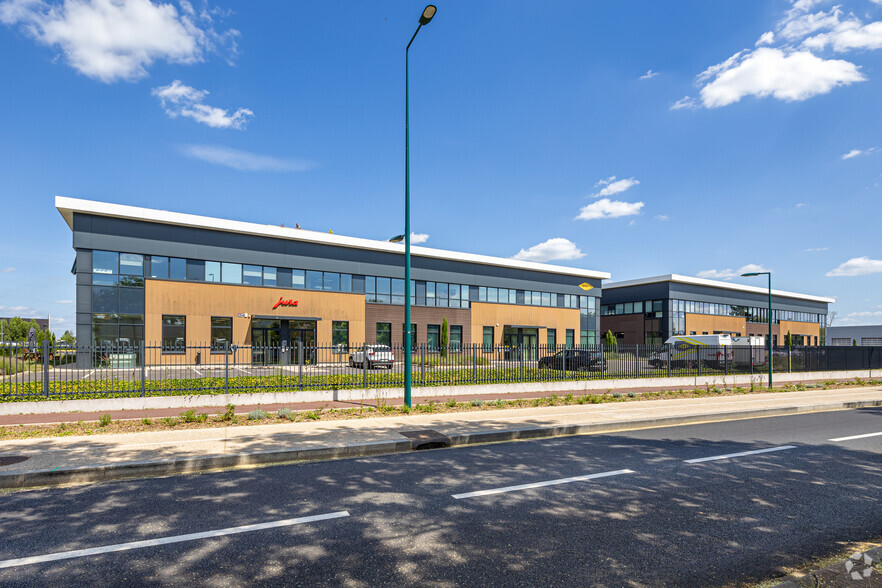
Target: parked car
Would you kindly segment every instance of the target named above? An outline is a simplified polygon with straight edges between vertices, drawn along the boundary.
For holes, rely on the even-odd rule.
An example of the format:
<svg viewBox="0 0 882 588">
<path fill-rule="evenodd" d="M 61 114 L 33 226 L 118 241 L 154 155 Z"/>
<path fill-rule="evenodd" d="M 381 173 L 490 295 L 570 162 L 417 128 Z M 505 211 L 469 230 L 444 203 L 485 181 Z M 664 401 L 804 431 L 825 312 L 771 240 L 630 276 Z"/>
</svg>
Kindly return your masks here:
<svg viewBox="0 0 882 588">
<path fill-rule="evenodd" d="M 386 345 L 366 345 L 367 358 L 365 366 L 365 349 L 361 348 L 352 350 L 349 355 L 349 366 L 356 367 L 371 369 L 375 367 L 385 367 L 391 369 L 394 362 L 394 355 L 390 347 Z"/>
<path fill-rule="evenodd" d="M 600 370 L 603 366 L 603 357 L 602 352 L 577 349 L 566 349 L 549 356 L 544 357 L 539 360 L 538 367 L 541 369 L 548 369 L 563 370 L 565 362 L 567 371 L 579 371 Z"/>
</svg>

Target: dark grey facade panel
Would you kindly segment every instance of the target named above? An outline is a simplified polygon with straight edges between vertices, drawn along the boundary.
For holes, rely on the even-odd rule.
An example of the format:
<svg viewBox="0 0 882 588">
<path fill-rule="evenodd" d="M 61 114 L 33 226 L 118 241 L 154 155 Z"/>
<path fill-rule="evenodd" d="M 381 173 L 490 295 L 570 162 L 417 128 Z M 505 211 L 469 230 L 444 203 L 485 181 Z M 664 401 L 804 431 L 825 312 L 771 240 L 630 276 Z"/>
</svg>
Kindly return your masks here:
<svg viewBox="0 0 882 588">
<path fill-rule="evenodd" d="M 76 287 L 76 313 L 84 313 L 91 314 L 91 286 L 79 284 Z"/>
<path fill-rule="evenodd" d="M 671 299 L 755 307 L 766 307 L 768 303 L 768 294 L 754 293 L 675 282 L 659 282 L 604 290 L 601 304 L 613 304 L 646 300 Z M 828 303 L 809 301 L 777 296 L 773 296 L 772 302 L 775 309 L 824 314 L 827 312 Z"/>
<path fill-rule="evenodd" d="M 122 219 L 84 215 L 77 213 L 74 217 L 74 246 L 165 256 L 337 272 L 403 278 L 403 258 L 401 254 L 209 230 Z M 587 295 L 600 296 L 602 280 L 460 261 L 412 256 L 412 279 L 541 291 L 553 290 L 559 293 L 585 295 L 579 284 L 586 281 L 595 287 Z M 93 233 L 85 233 L 90 227 Z"/>
</svg>

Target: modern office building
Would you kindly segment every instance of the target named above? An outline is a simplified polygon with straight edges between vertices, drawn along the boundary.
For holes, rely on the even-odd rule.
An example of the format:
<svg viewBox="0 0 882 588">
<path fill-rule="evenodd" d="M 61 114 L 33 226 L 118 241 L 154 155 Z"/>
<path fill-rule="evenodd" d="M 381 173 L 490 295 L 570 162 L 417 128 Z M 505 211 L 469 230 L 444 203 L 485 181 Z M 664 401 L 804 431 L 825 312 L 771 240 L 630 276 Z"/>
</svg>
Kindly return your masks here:
<svg viewBox="0 0 882 588">
<path fill-rule="evenodd" d="M 673 335 L 723 334 L 768 336 L 768 288 L 670 274 L 655 277 L 604 284 L 600 310 L 603 332 L 611 331 L 620 343 L 631 344 L 659 345 Z M 828 305 L 835 301 L 831 298 L 787 292 L 772 289 L 773 345 L 784 344 L 785 336 L 788 332 L 794 345 L 822 345 Z"/>
<path fill-rule="evenodd" d="M 241 222 L 56 196 L 56 206 L 72 232 L 75 253 L 77 345 L 138 347 L 142 344 L 161 346 L 163 354 L 182 354 L 188 362 L 196 359 L 190 345 L 206 345 L 212 353 L 202 355 L 201 362 L 222 361 L 227 345 L 288 349 L 272 361 L 295 362 L 298 345 L 332 347 L 342 353 L 351 345 L 366 343 L 404 344 L 404 245 L 285 227 Z M 412 247 L 412 344 L 438 348 L 444 319 L 448 321 L 450 346 L 480 344 L 483 350 L 507 345 L 592 344 L 597 340 L 600 288 L 609 273 L 422 247 Z M 254 356 L 253 361 L 265 362 L 268 358 Z"/>
<path fill-rule="evenodd" d="M 827 345 L 840 346 L 882 346 L 882 325 L 866 325 L 864 326 L 847 326 L 827 327 L 826 336 Z"/>
</svg>

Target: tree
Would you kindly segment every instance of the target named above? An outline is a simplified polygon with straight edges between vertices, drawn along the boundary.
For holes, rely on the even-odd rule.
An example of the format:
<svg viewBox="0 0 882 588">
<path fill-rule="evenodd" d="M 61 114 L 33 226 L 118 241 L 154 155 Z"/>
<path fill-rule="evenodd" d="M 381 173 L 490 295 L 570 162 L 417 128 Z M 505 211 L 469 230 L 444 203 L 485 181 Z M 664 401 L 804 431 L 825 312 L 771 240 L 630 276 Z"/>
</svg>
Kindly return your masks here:
<svg viewBox="0 0 882 588">
<path fill-rule="evenodd" d="M 792 346 L 792 338 L 789 329 L 785 336 L 785 346 L 790 347 Z"/>
<path fill-rule="evenodd" d="M 825 322 L 827 327 L 833 326 L 833 324 L 838 318 L 838 312 L 836 311 L 832 311 L 828 314 Z"/>
<path fill-rule="evenodd" d="M 613 333 L 609 329 L 605 336 L 605 342 L 607 346 L 613 348 L 617 348 L 617 339 Z"/>
<path fill-rule="evenodd" d="M 441 331 L 440 335 L 440 339 L 441 353 L 442 357 L 447 357 L 448 348 L 449 342 L 449 328 L 447 320 L 445 316 L 442 321 Z"/>
<path fill-rule="evenodd" d="M 856 338 L 852 340 L 852 345 L 855 346 L 857 346 Z"/>
<path fill-rule="evenodd" d="M 66 330 L 62 336 L 61 341 L 69 345 L 75 345 L 76 339 L 70 330 Z"/>
</svg>

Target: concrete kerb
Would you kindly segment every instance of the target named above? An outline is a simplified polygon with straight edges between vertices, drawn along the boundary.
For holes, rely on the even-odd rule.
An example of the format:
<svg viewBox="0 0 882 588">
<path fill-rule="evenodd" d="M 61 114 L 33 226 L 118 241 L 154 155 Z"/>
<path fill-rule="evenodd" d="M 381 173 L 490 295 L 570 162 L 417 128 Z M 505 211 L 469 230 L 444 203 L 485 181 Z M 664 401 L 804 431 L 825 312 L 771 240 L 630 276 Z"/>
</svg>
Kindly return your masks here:
<svg viewBox="0 0 882 588">
<path fill-rule="evenodd" d="M 330 446 L 306 449 L 253 452 L 229 455 L 214 455 L 166 460 L 140 461 L 44 470 L 9 472 L 0 474 L 0 488 L 4 490 L 102 482 L 135 478 L 159 477 L 240 468 L 301 462 L 364 457 L 410 452 L 414 450 L 412 440 L 403 440 L 369 442 L 343 446 Z M 733 411 L 721 413 L 640 419 L 596 424 L 514 428 L 502 431 L 482 431 L 450 435 L 451 447 L 565 436 L 592 434 L 713 422 L 882 406 L 882 400 L 876 401 L 851 401 L 807 406 Z"/>
<path fill-rule="evenodd" d="M 62 400 L 56 401 L 0 402 L 0 415 L 33 414 L 49 414 L 71 412 L 92 412 L 173 408 L 183 409 L 209 407 L 222 407 L 228 404 L 247 405 L 342 401 L 357 402 L 386 401 L 403 398 L 403 388 L 382 388 L 315 391 L 286 391 L 234 394 L 162 396 Z M 503 398 L 508 395 L 525 393 L 550 394 L 561 392 L 592 392 L 638 388 L 665 388 L 672 389 L 697 386 L 765 386 L 769 375 L 740 375 L 697 377 L 647 378 L 611 380 L 605 379 L 454 386 L 417 387 L 413 389 L 413 398 L 475 396 L 495 395 Z M 863 378 L 872 379 L 874 370 L 853 370 L 853 371 L 785 373 L 775 375 L 776 383 L 790 382 Z"/>
</svg>

